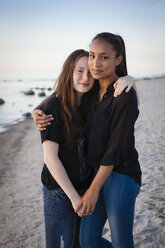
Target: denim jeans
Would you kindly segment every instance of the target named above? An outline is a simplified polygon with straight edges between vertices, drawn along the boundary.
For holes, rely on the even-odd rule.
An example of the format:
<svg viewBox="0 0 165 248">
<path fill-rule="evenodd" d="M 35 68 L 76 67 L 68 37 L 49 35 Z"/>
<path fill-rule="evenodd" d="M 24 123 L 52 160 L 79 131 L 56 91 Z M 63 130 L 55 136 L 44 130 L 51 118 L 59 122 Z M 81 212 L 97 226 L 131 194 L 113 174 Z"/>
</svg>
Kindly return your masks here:
<svg viewBox="0 0 165 248">
<path fill-rule="evenodd" d="M 82 248 L 130 248 L 134 248 L 133 235 L 133 227 L 134 215 L 135 201 L 138 194 L 140 190 L 140 186 L 131 178 L 125 175 L 113 172 L 108 178 L 100 191 L 99 198 L 96 205 L 95 210 L 92 215 L 82 217 L 80 233 L 80 243 Z M 107 217 L 109 224 L 111 233 L 112 243 L 102 237 L 102 233 Z"/>
<path fill-rule="evenodd" d="M 58 188 L 54 190 L 48 190 L 47 188 L 43 186 L 43 190 L 44 212 L 45 228 L 46 244 L 46 248 L 78 248 L 80 247 L 79 242 L 79 236 L 80 222 L 81 218 L 76 214 L 75 215 L 74 210 L 71 203 L 69 199 L 62 189 Z"/>
</svg>

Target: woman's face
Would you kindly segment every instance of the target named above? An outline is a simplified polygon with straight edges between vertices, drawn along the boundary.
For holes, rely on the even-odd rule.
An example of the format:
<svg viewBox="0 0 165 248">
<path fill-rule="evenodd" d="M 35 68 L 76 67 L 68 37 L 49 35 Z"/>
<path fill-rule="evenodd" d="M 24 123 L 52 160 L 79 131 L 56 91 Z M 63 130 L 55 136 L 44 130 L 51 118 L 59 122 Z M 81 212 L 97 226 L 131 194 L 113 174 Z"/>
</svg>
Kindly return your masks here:
<svg viewBox="0 0 165 248">
<path fill-rule="evenodd" d="M 77 92 L 82 93 L 86 93 L 92 88 L 94 84 L 94 80 L 89 70 L 88 63 L 88 57 L 84 56 L 85 57 L 80 58 L 77 62 L 74 69 L 73 74 L 73 87 Z"/>
<path fill-rule="evenodd" d="M 97 39 L 93 41 L 90 48 L 89 59 L 88 63 L 90 71 L 93 77 L 94 78 L 98 80 L 104 79 L 108 79 L 112 77 L 116 76 L 115 70 L 116 72 L 116 66 L 120 64 L 122 59 L 122 56 L 116 57 L 116 51 L 113 50 L 113 46 L 111 44 L 104 40 L 100 39 Z"/>
</svg>

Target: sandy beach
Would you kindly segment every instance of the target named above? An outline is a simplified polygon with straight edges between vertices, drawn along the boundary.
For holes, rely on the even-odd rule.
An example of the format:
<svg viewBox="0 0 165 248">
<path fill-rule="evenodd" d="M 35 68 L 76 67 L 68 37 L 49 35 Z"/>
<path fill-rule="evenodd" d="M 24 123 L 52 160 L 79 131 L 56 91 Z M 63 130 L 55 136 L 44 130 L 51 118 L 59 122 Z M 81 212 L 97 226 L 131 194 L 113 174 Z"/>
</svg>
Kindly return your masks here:
<svg viewBox="0 0 165 248">
<path fill-rule="evenodd" d="M 21 122 L 10 127 L 8 131 L 0 134 L 0 204 L 0 247 L 9 248 L 24 248 L 28 247 L 45 248 L 42 202 L 42 195 L 40 178 L 43 162 L 42 146 L 40 142 L 40 134 L 35 128 L 32 119 Z M 140 194 L 137 199 L 135 216 L 134 237 L 136 248 L 165 248 L 165 152 L 165 78 L 160 79 L 142 80 L 136 82 L 140 95 L 140 115 L 136 124 L 136 147 L 139 153 L 139 158 L 143 173 L 143 183 Z M 107 223 L 104 230 L 104 236 L 109 239 L 109 229 Z"/>
</svg>

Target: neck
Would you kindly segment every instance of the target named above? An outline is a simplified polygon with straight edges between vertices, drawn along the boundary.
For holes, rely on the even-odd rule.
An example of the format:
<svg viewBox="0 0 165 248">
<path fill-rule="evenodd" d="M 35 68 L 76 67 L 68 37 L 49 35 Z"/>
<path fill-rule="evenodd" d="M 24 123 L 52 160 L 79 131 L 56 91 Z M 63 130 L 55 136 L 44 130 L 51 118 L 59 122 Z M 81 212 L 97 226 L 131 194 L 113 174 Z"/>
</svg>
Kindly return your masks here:
<svg viewBox="0 0 165 248">
<path fill-rule="evenodd" d="M 110 84 L 116 80 L 117 80 L 118 76 L 115 74 L 109 77 L 104 79 L 100 79 L 99 82 L 100 88 L 98 102 L 101 102 L 104 94 L 106 93 L 107 88 L 109 85 Z"/>
<path fill-rule="evenodd" d="M 76 103 L 78 107 L 80 106 L 82 99 L 83 93 L 77 92 L 76 93 Z"/>
<path fill-rule="evenodd" d="M 100 88 L 100 92 L 103 94 L 106 92 L 107 88 L 109 85 L 110 84 L 119 78 L 118 77 L 116 74 L 113 75 L 107 78 L 100 79 L 99 82 Z"/>
</svg>

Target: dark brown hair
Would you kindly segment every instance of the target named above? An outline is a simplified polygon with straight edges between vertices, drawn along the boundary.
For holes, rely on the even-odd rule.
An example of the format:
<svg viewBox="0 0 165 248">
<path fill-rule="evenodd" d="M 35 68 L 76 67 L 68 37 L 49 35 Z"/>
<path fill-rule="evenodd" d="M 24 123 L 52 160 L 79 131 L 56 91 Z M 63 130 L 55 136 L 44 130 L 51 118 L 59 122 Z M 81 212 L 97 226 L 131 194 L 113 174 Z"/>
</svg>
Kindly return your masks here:
<svg viewBox="0 0 165 248">
<path fill-rule="evenodd" d="M 124 41 L 122 37 L 121 36 L 106 32 L 102 33 L 100 33 L 95 36 L 92 41 L 92 42 L 97 39 L 104 40 L 111 44 L 113 48 L 116 53 L 116 57 L 122 55 L 122 61 L 116 68 L 116 73 L 119 77 L 122 76 L 126 76 L 127 74 L 126 54 Z"/>
<path fill-rule="evenodd" d="M 62 110 L 62 117 L 66 131 L 66 143 L 68 144 L 72 144 L 76 141 L 79 136 L 80 132 L 80 126 L 82 123 L 82 119 L 81 114 L 77 106 L 76 101 L 76 96 L 75 91 L 73 87 L 73 72 L 76 65 L 76 64 L 80 58 L 89 56 L 88 52 L 82 49 L 78 49 L 71 53 L 64 63 L 62 70 L 56 82 L 57 87 L 54 94 L 57 94 L 61 102 Z"/>
</svg>

